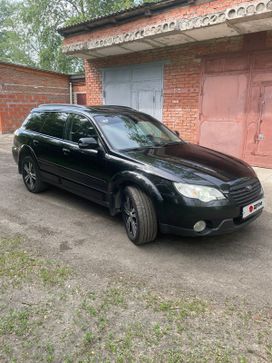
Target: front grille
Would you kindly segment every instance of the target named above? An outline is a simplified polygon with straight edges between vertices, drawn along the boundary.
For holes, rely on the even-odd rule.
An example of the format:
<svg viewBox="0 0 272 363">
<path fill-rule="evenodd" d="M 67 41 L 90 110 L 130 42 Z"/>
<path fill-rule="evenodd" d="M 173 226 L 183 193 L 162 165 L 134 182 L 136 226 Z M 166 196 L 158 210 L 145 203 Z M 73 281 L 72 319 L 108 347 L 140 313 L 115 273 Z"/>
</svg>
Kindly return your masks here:
<svg viewBox="0 0 272 363">
<path fill-rule="evenodd" d="M 230 198 L 239 206 L 245 206 L 250 204 L 255 201 L 256 201 L 261 198 L 262 188 L 260 183 L 258 179 L 254 178 L 255 179 L 248 179 L 233 185 L 230 187 L 229 194 Z"/>
</svg>

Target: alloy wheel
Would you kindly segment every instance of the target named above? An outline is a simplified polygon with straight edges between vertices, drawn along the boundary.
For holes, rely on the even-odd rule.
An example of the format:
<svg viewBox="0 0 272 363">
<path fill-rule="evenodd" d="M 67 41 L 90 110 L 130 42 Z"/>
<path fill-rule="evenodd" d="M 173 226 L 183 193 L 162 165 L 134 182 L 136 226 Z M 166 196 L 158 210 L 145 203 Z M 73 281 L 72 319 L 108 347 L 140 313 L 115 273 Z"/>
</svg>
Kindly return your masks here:
<svg viewBox="0 0 272 363">
<path fill-rule="evenodd" d="M 33 190 L 35 187 L 37 180 L 37 176 L 33 163 L 30 161 L 26 161 L 28 162 L 24 163 L 23 170 L 23 174 L 24 180 L 27 186 L 30 190 Z"/>
<path fill-rule="evenodd" d="M 125 201 L 123 205 L 123 211 L 126 228 L 129 235 L 134 239 L 136 238 L 138 230 L 138 220 L 136 210 L 133 205 L 131 198 L 127 195 L 126 196 Z"/>
</svg>

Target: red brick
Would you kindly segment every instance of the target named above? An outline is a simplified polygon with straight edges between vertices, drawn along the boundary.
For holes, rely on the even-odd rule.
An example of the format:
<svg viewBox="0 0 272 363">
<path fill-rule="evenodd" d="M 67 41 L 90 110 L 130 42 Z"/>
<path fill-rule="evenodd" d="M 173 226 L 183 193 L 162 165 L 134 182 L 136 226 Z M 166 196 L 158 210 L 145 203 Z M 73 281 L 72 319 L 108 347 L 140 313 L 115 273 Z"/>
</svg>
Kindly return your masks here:
<svg viewBox="0 0 272 363">
<path fill-rule="evenodd" d="M 50 72 L 37 70 L 29 68 L 0 62 L 0 133 L 4 133 L 14 131 L 22 122 L 33 107 L 35 107 L 41 103 L 65 103 L 69 102 L 69 76 Z"/>
</svg>

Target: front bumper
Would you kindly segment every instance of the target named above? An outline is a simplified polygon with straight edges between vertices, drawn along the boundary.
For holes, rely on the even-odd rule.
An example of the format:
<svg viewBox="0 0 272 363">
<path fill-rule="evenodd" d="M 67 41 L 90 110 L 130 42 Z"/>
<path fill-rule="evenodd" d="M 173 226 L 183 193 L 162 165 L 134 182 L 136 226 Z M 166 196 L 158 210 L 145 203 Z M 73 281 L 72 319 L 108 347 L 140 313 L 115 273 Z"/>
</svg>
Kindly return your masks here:
<svg viewBox="0 0 272 363">
<path fill-rule="evenodd" d="M 261 215 L 263 210 L 260 210 L 250 217 L 242 221 L 240 218 L 236 218 L 230 219 L 232 218 L 225 219 L 220 222 L 219 225 L 213 228 L 206 228 L 204 232 L 198 233 L 193 230 L 194 229 L 180 227 L 172 225 L 164 224 L 160 224 L 160 231 L 165 234 L 171 234 L 183 236 L 197 237 L 204 236 L 210 236 L 230 233 L 234 232 L 243 228 L 254 221 Z"/>
</svg>

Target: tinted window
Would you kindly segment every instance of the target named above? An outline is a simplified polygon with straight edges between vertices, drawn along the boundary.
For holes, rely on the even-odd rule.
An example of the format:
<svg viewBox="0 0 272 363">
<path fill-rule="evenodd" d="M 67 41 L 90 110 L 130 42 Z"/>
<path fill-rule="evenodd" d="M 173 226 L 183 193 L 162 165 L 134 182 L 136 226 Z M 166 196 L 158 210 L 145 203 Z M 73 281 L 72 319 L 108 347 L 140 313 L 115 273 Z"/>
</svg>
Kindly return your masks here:
<svg viewBox="0 0 272 363">
<path fill-rule="evenodd" d="M 76 114 L 71 114 L 69 117 L 70 126 L 68 134 L 68 139 L 74 142 L 78 143 L 78 142 L 80 138 L 97 137 L 97 135 L 96 130 L 95 130 L 93 125 L 90 120 L 89 121 L 86 117 Z"/>
<path fill-rule="evenodd" d="M 58 138 L 63 138 L 64 131 L 67 117 L 68 116 L 66 113 L 54 112 L 49 112 L 44 114 L 44 122 L 43 126 L 41 130 L 41 133 Z"/>
<path fill-rule="evenodd" d="M 120 150 L 159 146 L 182 142 L 183 141 L 168 129 L 160 122 L 147 115 L 134 113 L 133 115 L 103 115 L 95 116 L 98 125 L 105 136 L 113 148 Z"/>
<path fill-rule="evenodd" d="M 43 124 L 44 119 L 42 113 L 33 113 L 31 114 L 30 114 L 23 124 L 23 125 L 25 128 L 25 129 L 38 132 L 40 131 Z"/>
</svg>

